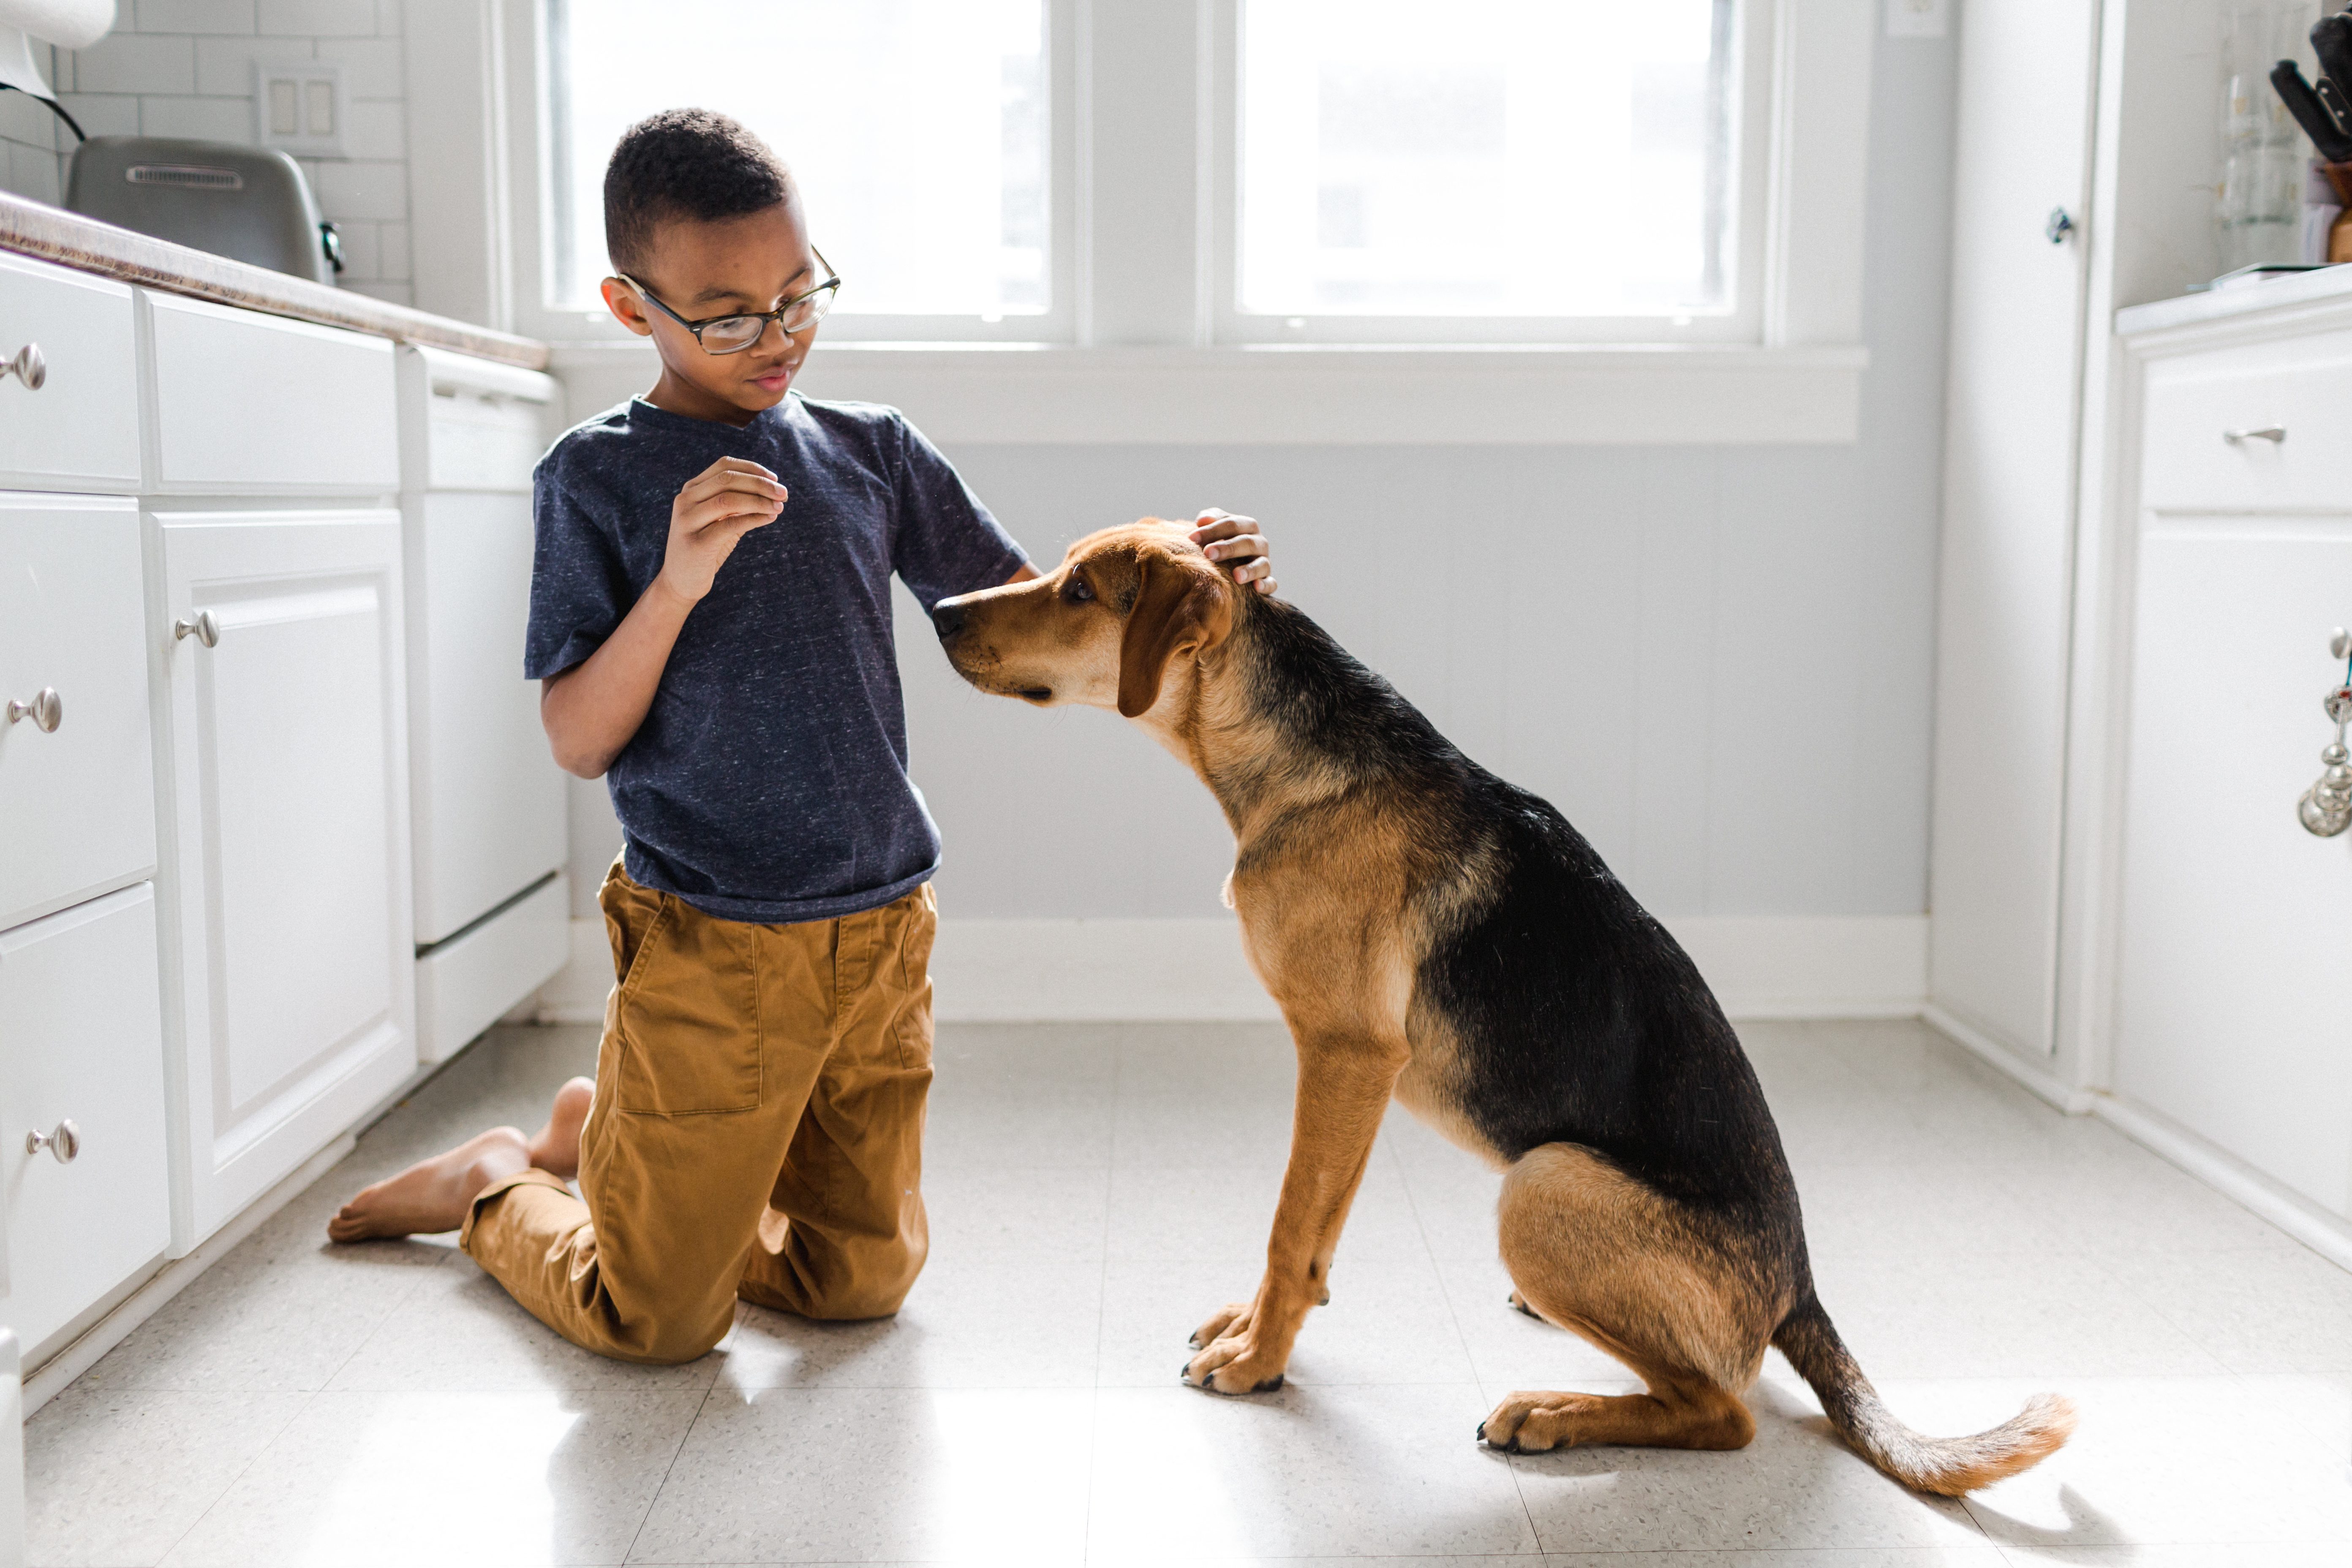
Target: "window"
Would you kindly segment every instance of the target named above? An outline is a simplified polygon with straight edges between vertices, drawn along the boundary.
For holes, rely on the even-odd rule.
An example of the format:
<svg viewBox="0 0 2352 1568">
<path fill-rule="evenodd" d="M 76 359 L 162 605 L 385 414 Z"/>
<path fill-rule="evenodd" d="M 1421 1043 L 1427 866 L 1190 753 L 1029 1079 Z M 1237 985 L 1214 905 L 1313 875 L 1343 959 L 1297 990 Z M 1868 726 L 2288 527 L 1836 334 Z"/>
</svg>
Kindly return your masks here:
<svg viewBox="0 0 2352 1568">
<path fill-rule="evenodd" d="M 816 242 L 845 280 L 834 314 L 997 321 L 1044 315 L 1055 302 L 1045 0 L 547 0 L 548 306 L 601 313 L 596 287 L 606 273 L 601 183 L 610 150 L 627 125 L 665 108 L 696 104 L 732 115 L 759 134 L 795 170 Z"/>
<path fill-rule="evenodd" d="M 1407 0 L 1240 0 L 1235 71 L 1235 229 L 1225 336 L 1297 336 L 1314 325 L 1347 337 L 1393 336 L 1397 318 L 1441 318 L 1432 335 L 1464 337 L 1469 319 L 1518 319 L 1524 335 L 1567 336 L 1561 319 L 1612 319 L 1656 338 L 1660 323 L 1706 324 L 1700 336 L 1753 335 L 1753 312 L 1741 310 L 1741 54 L 1735 0 L 1452 0 L 1442 17 Z"/>
</svg>

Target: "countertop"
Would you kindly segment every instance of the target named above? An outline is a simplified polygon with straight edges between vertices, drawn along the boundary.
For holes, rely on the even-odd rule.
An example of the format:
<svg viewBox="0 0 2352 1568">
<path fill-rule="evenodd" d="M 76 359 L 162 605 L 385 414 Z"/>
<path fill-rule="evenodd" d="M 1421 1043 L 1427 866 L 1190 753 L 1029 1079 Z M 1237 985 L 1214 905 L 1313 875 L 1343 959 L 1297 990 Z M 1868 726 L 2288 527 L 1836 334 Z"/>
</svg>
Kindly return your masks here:
<svg viewBox="0 0 2352 1568">
<path fill-rule="evenodd" d="M 2281 307 L 2312 304 L 2352 294 L 2352 263 L 2315 270 L 2121 309 L 2115 315 L 2115 331 L 2122 337 L 2189 326 Z"/>
<path fill-rule="evenodd" d="M 545 369 L 550 349 L 542 342 L 417 310 L 168 242 L 21 197 L 0 192 L 0 248 L 135 284 L 186 296 L 434 347 L 535 370 Z"/>
</svg>

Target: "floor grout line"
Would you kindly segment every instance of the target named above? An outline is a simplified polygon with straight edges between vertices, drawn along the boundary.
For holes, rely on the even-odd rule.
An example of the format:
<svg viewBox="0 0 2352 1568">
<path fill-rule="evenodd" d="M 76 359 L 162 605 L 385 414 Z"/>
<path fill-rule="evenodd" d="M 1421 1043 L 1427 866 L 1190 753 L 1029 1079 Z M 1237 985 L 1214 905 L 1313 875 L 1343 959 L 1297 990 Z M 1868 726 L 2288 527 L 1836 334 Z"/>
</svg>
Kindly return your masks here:
<svg viewBox="0 0 2352 1568">
<path fill-rule="evenodd" d="M 257 1447 L 253 1454 L 205 1508 L 154 1561 L 159 1564 L 171 1557 L 235 1489 L 245 1476 L 285 1435 L 323 1390 L 311 1390 L 304 1394 L 301 1401 L 268 1439 Z"/>
<path fill-rule="evenodd" d="M 704 1390 L 693 1415 L 685 1426 L 661 1479 L 650 1496 L 630 1541 L 615 1561 L 617 1568 L 629 1563 L 638 1542 L 674 1472 L 677 1464 L 716 1390 L 717 1384 L 715 1376 L 713 1383 Z"/>
</svg>

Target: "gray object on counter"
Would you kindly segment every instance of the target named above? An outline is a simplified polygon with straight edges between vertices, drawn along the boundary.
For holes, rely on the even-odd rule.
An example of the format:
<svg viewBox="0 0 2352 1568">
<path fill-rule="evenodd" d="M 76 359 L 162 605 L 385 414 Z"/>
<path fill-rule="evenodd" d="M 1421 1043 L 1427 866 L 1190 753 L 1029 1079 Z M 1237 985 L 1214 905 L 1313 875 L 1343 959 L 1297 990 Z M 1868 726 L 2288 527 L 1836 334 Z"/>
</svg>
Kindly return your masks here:
<svg viewBox="0 0 2352 1568">
<path fill-rule="evenodd" d="M 65 205 L 69 210 L 140 233 L 322 283 L 331 283 L 341 268 L 339 236 L 321 217 L 299 164 L 281 151 L 212 141 L 141 136 L 103 136 L 86 139 L 74 152 Z"/>
</svg>

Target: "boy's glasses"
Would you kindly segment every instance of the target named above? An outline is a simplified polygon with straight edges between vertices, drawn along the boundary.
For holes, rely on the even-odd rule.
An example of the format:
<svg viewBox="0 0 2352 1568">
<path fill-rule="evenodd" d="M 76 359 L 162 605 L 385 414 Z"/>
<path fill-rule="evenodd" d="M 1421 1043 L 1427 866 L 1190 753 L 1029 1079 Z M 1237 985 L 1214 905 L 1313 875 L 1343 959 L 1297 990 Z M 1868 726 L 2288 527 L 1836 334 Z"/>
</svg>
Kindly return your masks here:
<svg viewBox="0 0 2352 1568">
<path fill-rule="evenodd" d="M 730 315 L 690 321 L 657 298 L 646 286 L 625 274 L 614 274 L 666 315 L 692 333 L 704 352 L 716 355 L 742 352 L 754 346 L 764 335 L 768 323 L 774 321 L 787 336 L 810 329 L 825 316 L 842 282 L 819 252 L 813 252 L 826 274 L 825 281 L 768 312 Z"/>
</svg>

